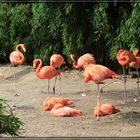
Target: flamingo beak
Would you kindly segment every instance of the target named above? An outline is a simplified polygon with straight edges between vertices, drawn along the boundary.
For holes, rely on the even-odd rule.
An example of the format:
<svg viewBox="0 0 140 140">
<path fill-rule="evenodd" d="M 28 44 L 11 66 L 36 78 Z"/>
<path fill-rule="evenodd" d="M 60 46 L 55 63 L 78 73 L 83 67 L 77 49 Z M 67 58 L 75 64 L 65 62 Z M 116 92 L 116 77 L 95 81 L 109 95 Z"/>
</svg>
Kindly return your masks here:
<svg viewBox="0 0 140 140">
<path fill-rule="evenodd" d="M 26 52 L 26 50 L 23 46 L 23 51 Z"/>
</svg>

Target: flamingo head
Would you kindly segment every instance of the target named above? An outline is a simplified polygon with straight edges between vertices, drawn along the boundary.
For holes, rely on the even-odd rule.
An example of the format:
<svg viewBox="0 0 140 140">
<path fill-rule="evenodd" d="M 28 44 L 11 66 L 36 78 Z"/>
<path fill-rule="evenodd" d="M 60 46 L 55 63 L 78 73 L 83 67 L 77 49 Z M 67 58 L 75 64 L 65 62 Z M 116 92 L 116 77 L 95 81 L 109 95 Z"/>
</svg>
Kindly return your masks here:
<svg viewBox="0 0 140 140">
<path fill-rule="evenodd" d="M 37 65 L 39 61 L 40 60 L 36 59 L 33 61 L 33 68 L 36 69 L 37 67 Z"/>
<path fill-rule="evenodd" d="M 23 44 L 19 44 L 18 43 L 17 48 L 20 47 L 21 47 L 24 52 L 26 52 L 26 46 Z"/>
<path fill-rule="evenodd" d="M 74 62 L 76 58 L 74 54 L 70 54 L 70 57 Z"/>
<path fill-rule="evenodd" d="M 136 50 L 133 51 L 133 53 L 136 57 L 137 56 L 139 52 L 140 51 L 136 49 Z"/>
</svg>

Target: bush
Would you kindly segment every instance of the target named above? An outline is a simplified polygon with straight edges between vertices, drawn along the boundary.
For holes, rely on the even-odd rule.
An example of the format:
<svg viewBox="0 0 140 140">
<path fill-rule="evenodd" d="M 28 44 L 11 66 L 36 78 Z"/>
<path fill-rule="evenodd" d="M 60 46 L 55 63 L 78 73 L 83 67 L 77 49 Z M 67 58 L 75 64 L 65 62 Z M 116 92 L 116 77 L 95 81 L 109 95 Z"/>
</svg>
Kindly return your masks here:
<svg viewBox="0 0 140 140">
<path fill-rule="evenodd" d="M 12 136 L 19 136 L 19 135 L 21 132 L 20 126 L 24 124 L 22 123 L 24 122 L 20 121 L 20 119 L 13 114 L 11 109 L 9 105 L 6 103 L 7 101 L 3 99 L 0 98 L 0 134 L 6 134 L 6 135 L 8 134 Z"/>
</svg>

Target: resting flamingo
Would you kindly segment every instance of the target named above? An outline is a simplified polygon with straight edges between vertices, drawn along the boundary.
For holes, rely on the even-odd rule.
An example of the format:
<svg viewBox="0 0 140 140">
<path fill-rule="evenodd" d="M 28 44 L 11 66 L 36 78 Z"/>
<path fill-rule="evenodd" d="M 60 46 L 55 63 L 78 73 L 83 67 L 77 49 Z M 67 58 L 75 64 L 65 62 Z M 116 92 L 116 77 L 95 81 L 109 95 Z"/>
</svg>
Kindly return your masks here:
<svg viewBox="0 0 140 140">
<path fill-rule="evenodd" d="M 45 111 L 51 110 L 55 105 L 60 104 L 64 105 L 65 106 L 74 106 L 74 102 L 73 101 L 66 98 L 54 97 L 48 97 L 44 100 L 43 105 L 43 107 Z"/>
<path fill-rule="evenodd" d="M 15 66 L 23 64 L 25 60 L 24 56 L 19 50 L 20 47 L 24 52 L 26 52 L 26 48 L 24 44 L 18 44 L 16 47 L 16 51 L 14 51 L 11 53 L 10 54 L 9 58 L 12 66 L 15 67 Z M 15 80 L 15 69 L 14 71 L 14 82 Z"/>
<path fill-rule="evenodd" d="M 97 106 L 99 106 L 101 102 L 100 101 L 101 95 L 101 91 L 99 87 L 99 82 L 100 82 L 106 79 L 106 77 L 112 77 L 110 76 L 118 78 L 119 75 L 113 71 L 106 67 L 102 65 L 89 64 L 85 69 L 83 74 L 84 80 L 85 84 L 86 83 L 90 81 L 94 81 L 96 83 L 97 87 L 98 95 Z M 97 120 L 99 120 L 99 115 L 97 111 Z"/>
<path fill-rule="evenodd" d="M 35 59 L 33 62 L 33 66 L 35 70 L 36 68 L 36 76 L 41 79 L 51 79 L 56 76 L 60 75 L 60 72 L 56 70 L 53 66 L 43 66 L 42 68 L 42 60 L 40 59 Z M 49 88 L 48 91 L 49 93 Z"/>
<path fill-rule="evenodd" d="M 80 57 L 79 57 L 78 61 L 75 55 L 74 54 L 70 54 L 70 58 L 72 59 L 73 63 L 73 67 L 77 69 L 79 68 L 83 68 L 84 69 L 90 64 L 96 64 L 96 62 L 95 58 L 92 54 L 88 53 L 85 54 Z M 85 94 L 87 90 L 87 88 L 85 84 L 84 82 L 84 94 L 82 95 L 87 95 Z"/>
<path fill-rule="evenodd" d="M 117 53 L 117 55 L 116 56 L 118 61 L 121 66 L 122 64 L 123 70 L 124 84 L 124 104 L 128 103 L 127 102 L 126 97 L 126 79 L 125 70 L 125 66 L 129 64 L 131 62 L 136 60 L 135 56 L 134 55 L 134 54 L 129 51 L 122 49 L 120 49 Z"/>
<path fill-rule="evenodd" d="M 77 110 L 73 108 L 66 106 L 65 106 L 61 104 L 58 104 L 54 106 L 51 111 L 51 115 L 58 117 L 64 117 L 77 116 L 75 117 L 80 116 L 84 114 L 79 110 Z"/>
<path fill-rule="evenodd" d="M 110 115 L 121 111 L 118 109 L 119 108 L 115 106 L 110 103 L 105 103 L 107 104 L 101 104 L 97 106 L 96 107 L 94 113 L 95 116 L 97 116 L 97 114 L 100 116 Z"/>
<path fill-rule="evenodd" d="M 60 70 L 61 65 L 65 64 L 64 58 L 59 54 L 53 54 L 50 59 L 50 65 L 56 68 L 58 67 L 59 68 L 59 72 Z M 53 91 L 55 94 L 55 86 L 57 78 L 56 76 L 55 79 L 53 87 Z M 61 75 L 60 77 L 60 93 L 61 91 Z M 48 87 L 49 85 L 49 79 L 48 81 Z"/>
</svg>

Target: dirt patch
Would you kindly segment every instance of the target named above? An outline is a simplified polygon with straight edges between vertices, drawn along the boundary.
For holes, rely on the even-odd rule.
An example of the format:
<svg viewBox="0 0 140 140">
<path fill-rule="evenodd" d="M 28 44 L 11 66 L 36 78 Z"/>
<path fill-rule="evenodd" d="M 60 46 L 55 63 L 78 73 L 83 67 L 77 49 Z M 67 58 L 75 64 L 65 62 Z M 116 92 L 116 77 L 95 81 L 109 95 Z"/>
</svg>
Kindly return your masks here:
<svg viewBox="0 0 140 140">
<path fill-rule="evenodd" d="M 121 112 L 100 118 L 100 121 L 96 121 L 94 114 L 93 116 L 94 109 L 97 103 L 97 95 L 96 86 L 94 82 L 89 82 L 87 85 L 87 96 L 82 96 L 83 90 L 83 81 L 82 72 L 74 71 L 67 71 L 62 73 L 61 84 L 61 90 L 63 94 L 59 95 L 59 81 L 57 81 L 56 88 L 56 93 L 57 94 L 53 95 L 52 90 L 52 86 L 54 79 L 51 80 L 51 85 L 50 94 L 47 94 L 47 80 L 41 80 L 37 78 L 33 69 L 31 66 L 19 66 L 14 68 L 9 65 L 0 65 L 0 72 L 4 74 L 4 79 L 0 79 L 0 96 L 8 100 L 9 106 L 10 104 L 14 112 L 24 123 L 23 128 L 25 132 L 21 136 L 26 136 L 33 137 L 31 136 L 40 137 L 72 137 L 88 137 L 107 136 L 111 137 L 132 136 L 140 136 L 139 130 L 140 126 L 140 96 L 137 92 L 137 79 L 127 78 L 127 95 L 128 105 L 122 105 L 123 97 L 123 82 L 121 81 L 115 82 L 104 89 L 102 101 L 104 103 L 111 103 L 118 106 L 120 108 Z M 75 102 L 75 108 L 80 110 L 83 112 L 83 116 L 77 117 L 55 117 L 51 116 L 50 112 L 45 112 L 42 106 L 43 102 L 47 96 L 55 96 L 69 98 Z M 100 87 L 109 82 L 113 81 L 113 79 L 107 79 L 100 86 Z M 16 79 L 13 79 L 14 70 Z"/>
</svg>

